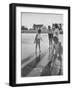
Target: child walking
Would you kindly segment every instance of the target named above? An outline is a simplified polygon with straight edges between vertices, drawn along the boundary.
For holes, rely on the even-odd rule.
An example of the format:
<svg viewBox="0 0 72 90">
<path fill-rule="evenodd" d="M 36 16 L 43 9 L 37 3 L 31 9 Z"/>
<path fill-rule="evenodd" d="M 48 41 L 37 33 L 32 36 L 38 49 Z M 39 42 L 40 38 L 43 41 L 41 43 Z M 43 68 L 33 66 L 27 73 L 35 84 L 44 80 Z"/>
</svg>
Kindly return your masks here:
<svg viewBox="0 0 72 90">
<path fill-rule="evenodd" d="M 39 47 L 39 56 L 41 54 L 40 41 L 42 40 L 41 35 L 41 29 L 39 29 L 37 34 L 36 34 L 34 43 L 36 43 L 35 49 L 35 53 L 37 57 L 37 50 Z"/>
</svg>

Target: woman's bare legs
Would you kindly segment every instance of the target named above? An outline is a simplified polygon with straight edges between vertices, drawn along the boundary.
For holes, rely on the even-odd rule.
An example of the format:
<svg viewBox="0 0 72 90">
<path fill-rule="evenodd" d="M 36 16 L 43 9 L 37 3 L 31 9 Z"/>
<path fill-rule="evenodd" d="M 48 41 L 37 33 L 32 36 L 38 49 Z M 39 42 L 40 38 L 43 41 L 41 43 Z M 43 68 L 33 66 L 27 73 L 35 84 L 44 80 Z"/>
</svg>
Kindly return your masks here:
<svg viewBox="0 0 72 90">
<path fill-rule="evenodd" d="M 39 45 L 39 56 L 41 54 L 40 43 Z"/>
<path fill-rule="evenodd" d="M 52 39 L 49 39 L 49 55 L 50 55 L 52 48 Z"/>
<path fill-rule="evenodd" d="M 37 45 L 36 43 L 35 54 L 37 57 Z"/>
</svg>

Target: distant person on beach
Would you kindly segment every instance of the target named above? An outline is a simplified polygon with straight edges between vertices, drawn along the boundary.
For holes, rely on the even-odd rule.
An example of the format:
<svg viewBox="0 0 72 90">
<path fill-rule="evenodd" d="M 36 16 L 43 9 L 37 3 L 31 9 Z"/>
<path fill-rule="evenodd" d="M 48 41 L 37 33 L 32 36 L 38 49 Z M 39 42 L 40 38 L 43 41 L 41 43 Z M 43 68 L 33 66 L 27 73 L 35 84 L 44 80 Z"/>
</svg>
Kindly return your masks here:
<svg viewBox="0 0 72 90">
<path fill-rule="evenodd" d="M 59 29 L 58 24 L 55 24 L 55 29 L 53 35 L 53 37 L 55 37 L 59 38 Z"/>
<path fill-rule="evenodd" d="M 40 41 L 42 40 L 41 33 L 41 29 L 39 29 L 38 32 L 35 37 L 34 43 L 36 43 L 35 53 L 37 57 L 37 50 L 39 47 L 39 56 L 41 54 Z"/>
<path fill-rule="evenodd" d="M 52 28 L 54 32 L 55 29 L 55 24 L 52 24 Z"/>
<path fill-rule="evenodd" d="M 48 32 L 49 44 L 49 53 L 52 46 L 52 42 L 53 36 L 53 32 L 50 25 L 49 27 L 48 25 Z"/>
</svg>

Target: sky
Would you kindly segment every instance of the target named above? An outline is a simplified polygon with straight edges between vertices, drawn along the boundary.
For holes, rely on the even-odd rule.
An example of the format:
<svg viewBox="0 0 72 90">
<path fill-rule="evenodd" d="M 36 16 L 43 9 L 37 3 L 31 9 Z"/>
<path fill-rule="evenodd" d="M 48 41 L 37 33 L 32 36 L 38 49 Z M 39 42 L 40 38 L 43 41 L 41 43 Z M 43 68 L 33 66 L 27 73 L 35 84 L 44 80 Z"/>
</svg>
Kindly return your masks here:
<svg viewBox="0 0 72 90">
<path fill-rule="evenodd" d="M 52 23 L 63 23 L 63 15 L 62 14 L 58 14 L 44 13 L 27 13 L 29 12 L 25 13 L 27 12 L 22 12 L 21 15 L 21 23 L 22 25 L 27 27 L 28 28 L 32 28 L 33 24 L 44 24 L 47 28 L 48 25 L 52 25 Z"/>
</svg>

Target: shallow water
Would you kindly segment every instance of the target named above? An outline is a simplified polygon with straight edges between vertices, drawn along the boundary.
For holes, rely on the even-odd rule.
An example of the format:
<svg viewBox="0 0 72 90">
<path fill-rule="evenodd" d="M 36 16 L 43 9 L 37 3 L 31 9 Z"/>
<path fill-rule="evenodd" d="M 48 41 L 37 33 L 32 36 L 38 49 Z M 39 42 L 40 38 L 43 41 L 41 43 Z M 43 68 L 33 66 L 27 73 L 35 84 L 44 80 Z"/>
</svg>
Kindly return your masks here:
<svg viewBox="0 0 72 90">
<path fill-rule="evenodd" d="M 35 55 L 35 43 L 34 42 L 36 34 L 34 33 L 22 33 L 21 38 L 21 59 L 24 60 L 22 59 L 26 58 L 31 55 Z M 44 51 L 48 50 L 49 47 L 49 43 L 48 34 L 44 33 L 45 34 L 41 34 L 42 40 L 40 45 L 41 47 L 41 51 L 43 54 Z M 59 35 L 59 40 L 63 45 L 63 36 L 61 35 Z"/>
</svg>

